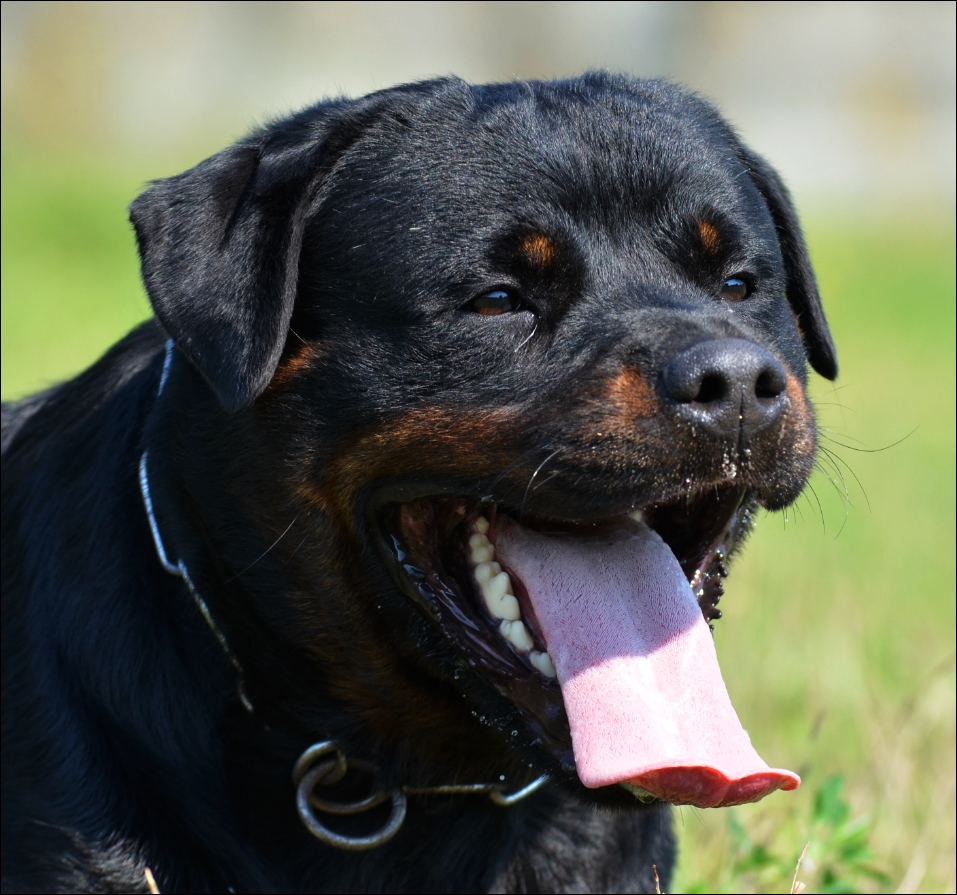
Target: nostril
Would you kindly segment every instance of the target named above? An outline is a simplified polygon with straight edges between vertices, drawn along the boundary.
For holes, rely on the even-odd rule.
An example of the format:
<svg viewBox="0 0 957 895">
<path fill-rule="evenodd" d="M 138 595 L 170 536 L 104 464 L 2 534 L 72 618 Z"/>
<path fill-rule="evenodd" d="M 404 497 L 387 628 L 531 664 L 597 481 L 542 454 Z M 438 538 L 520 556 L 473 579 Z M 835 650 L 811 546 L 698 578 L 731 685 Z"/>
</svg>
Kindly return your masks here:
<svg viewBox="0 0 957 895">
<path fill-rule="evenodd" d="M 787 386 L 786 377 L 781 368 L 764 368 L 756 379 L 754 388 L 756 398 L 767 400 L 776 398 L 785 392 Z"/>
<path fill-rule="evenodd" d="M 720 374 L 711 372 L 702 376 L 697 393 L 692 400 L 694 403 L 703 404 L 710 404 L 722 400 L 727 396 L 729 389 L 727 379 Z"/>
</svg>

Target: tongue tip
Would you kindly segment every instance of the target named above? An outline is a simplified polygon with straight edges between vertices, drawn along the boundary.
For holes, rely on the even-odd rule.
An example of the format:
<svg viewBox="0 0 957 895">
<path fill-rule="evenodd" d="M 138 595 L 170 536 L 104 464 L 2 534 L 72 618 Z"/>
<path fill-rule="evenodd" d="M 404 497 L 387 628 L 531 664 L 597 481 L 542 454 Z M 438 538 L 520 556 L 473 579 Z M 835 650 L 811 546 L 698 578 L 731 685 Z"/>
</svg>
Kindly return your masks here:
<svg viewBox="0 0 957 895">
<path fill-rule="evenodd" d="M 726 807 L 759 801 L 776 790 L 791 791 L 797 789 L 801 781 L 798 775 L 788 770 L 767 768 L 737 777 L 730 777 L 713 767 L 699 765 L 695 766 L 673 766 L 650 769 L 628 780 L 630 784 L 674 805 L 689 805 L 700 808 L 717 807 Z"/>
</svg>

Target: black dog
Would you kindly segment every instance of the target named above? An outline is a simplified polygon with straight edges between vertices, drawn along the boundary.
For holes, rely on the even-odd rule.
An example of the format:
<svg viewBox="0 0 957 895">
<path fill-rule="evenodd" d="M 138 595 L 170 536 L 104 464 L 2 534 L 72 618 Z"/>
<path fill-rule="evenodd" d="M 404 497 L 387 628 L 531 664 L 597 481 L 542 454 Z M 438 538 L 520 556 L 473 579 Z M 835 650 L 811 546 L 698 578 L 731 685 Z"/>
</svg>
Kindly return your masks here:
<svg viewBox="0 0 957 895">
<path fill-rule="evenodd" d="M 702 100 L 668 84 L 590 75 L 573 81 L 476 87 L 445 79 L 319 105 L 262 129 L 182 175 L 155 183 L 131 206 L 146 286 L 156 315 L 75 380 L 3 410 L 3 877 L 5 891 L 146 891 L 148 866 L 162 891 L 653 891 L 653 866 L 666 887 L 675 855 L 668 804 L 729 805 L 798 785 L 793 774 L 768 768 L 748 745 L 719 678 L 707 622 L 716 618 L 726 555 L 744 539 L 756 507 L 781 508 L 797 498 L 812 467 L 816 434 L 805 391 L 806 363 L 833 379 L 836 359 L 795 212 L 779 179 Z M 352 815 L 332 810 L 369 797 Z"/>
</svg>

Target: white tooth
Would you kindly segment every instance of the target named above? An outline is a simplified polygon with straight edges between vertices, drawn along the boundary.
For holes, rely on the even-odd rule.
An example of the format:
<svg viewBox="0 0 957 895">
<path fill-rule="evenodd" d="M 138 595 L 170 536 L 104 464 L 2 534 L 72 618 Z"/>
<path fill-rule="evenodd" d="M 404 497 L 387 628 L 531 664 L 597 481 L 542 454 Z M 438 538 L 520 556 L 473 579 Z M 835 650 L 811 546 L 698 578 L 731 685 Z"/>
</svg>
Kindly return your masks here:
<svg viewBox="0 0 957 895">
<path fill-rule="evenodd" d="M 516 598 L 511 595 L 504 595 L 497 599 L 491 599 L 483 593 L 486 605 L 491 615 L 497 619 L 502 619 L 513 621 L 520 619 L 521 615 L 520 606 Z"/>
<path fill-rule="evenodd" d="M 521 610 L 517 599 L 513 595 L 507 594 L 500 601 L 497 611 L 497 617 L 515 621 L 521 618 Z"/>
<path fill-rule="evenodd" d="M 503 572 L 492 577 L 482 585 L 482 590 L 487 602 L 496 603 L 500 601 L 510 588 L 510 584 L 507 574 Z"/>
<path fill-rule="evenodd" d="M 484 516 L 480 516 L 475 520 L 474 527 L 477 532 L 483 534 L 487 534 L 489 527 L 489 521 Z"/>
<path fill-rule="evenodd" d="M 523 621 L 517 620 L 512 621 L 506 620 L 500 624 L 500 633 L 518 650 L 523 652 L 528 650 L 533 646 L 533 642 Z"/>
<path fill-rule="evenodd" d="M 493 578 L 502 572 L 501 567 L 497 562 L 490 562 L 484 561 L 477 564 L 474 568 L 473 573 L 477 582 L 481 585 Z"/>
<path fill-rule="evenodd" d="M 556 678 L 556 672 L 551 658 L 548 652 L 531 651 L 530 656 L 531 664 L 544 676 L 551 678 Z"/>
<path fill-rule="evenodd" d="M 473 562 L 477 564 L 481 563 L 490 562 L 494 556 L 494 549 L 491 544 L 486 542 L 486 546 L 472 546 L 470 555 Z M 484 535 L 477 535 L 480 537 L 484 537 Z"/>
<path fill-rule="evenodd" d="M 487 587 L 495 593 L 502 596 L 513 593 L 510 579 L 507 573 L 502 571 L 495 575 L 488 583 Z"/>
<path fill-rule="evenodd" d="M 507 573 L 502 572 L 480 585 L 486 605 L 493 617 L 500 619 L 516 620 L 522 617 L 517 599 L 511 594 L 511 584 Z"/>
<path fill-rule="evenodd" d="M 485 533 L 479 532 L 475 532 L 469 536 L 469 545 L 472 550 L 489 546 L 491 546 L 490 542 Z"/>
<path fill-rule="evenodd" d="M 637 522 L 643 522 L 643 510 L 637 509 L 629 513 L 630 518 Z"/>
</svg>

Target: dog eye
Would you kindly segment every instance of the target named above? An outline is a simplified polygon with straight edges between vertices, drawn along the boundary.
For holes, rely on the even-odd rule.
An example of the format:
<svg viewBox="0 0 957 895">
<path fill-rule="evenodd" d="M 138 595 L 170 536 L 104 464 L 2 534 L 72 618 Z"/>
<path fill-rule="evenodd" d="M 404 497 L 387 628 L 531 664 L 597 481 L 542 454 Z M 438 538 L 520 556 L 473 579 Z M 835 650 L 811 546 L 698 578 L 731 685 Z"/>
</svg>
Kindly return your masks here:
<svg viewBox="0 0 957 895">
<path fill-rule="evenodd" d="M 733 277 L 726 280 L 723 284 L 721 290 L 721 297 L 730 301 L 739 301 L 749 297 L 753 290 L 747 281 L 739 277 Z"/>
<path fill-rule="evenodd" d="M 466 305 L 467 310 L 487 316 L 495 316 L 520 310 L 523 306 L 519 297 L 513 293 L 505 290 L 493 290 L 474 299 Z"/>
</svg>

